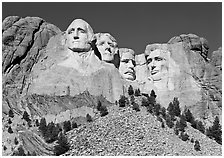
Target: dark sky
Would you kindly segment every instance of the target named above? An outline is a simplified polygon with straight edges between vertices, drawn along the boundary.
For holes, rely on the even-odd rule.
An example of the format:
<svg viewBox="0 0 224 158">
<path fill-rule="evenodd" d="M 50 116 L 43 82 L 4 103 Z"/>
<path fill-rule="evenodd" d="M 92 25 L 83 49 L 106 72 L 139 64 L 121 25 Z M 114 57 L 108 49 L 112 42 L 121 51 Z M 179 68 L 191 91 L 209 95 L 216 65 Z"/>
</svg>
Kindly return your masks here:
<svg viewBox="0 0 224 158">
<path fill-rule="evenodd" d="M 100 32 L 107 32 L 114 36 L 118 43 L 119 47 L 124 47 L 133 49 L 138 54 L 144 52 L 146 45 L 151 43 L 166 43 L 171 38 L 177 35 L 192 33 L 207 39 L 210 47 L 209 52 L 216 50 L 222 45 L 222 6 L 221 2 L 200 2 L 196 3 L 192 2 L 179 3 L 169 2 L 162 2 L 158 3 L 152 2 L 142 2 L 138 3 L 134 2 L 114 2 L 110 3 L 88 2 L 81 3 L 75 2 L 74 3 L 68 2 L 29 3 L 21 2 L 4 2 L 2 5 L 2 13 L 3 19 L 8 16 L 15 15 L 22 17 L 31 16 L 35 16 L 43 18 L 44 20 L 57 26 L 63 31 L 65 31 L 69 24 L 76 18 L 81 18 L 87 21 L 92 27 L 95 33 Z"/>
</svg>

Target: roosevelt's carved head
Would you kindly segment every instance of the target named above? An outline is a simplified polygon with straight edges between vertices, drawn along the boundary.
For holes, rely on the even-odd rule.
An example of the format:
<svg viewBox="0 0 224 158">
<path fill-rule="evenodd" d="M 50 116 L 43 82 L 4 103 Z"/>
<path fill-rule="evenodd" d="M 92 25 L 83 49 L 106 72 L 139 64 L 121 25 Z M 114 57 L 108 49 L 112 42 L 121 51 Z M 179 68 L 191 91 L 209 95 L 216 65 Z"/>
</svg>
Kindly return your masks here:
<svg viewBox="0 0 224 158">
<path fill-rule="evenodd" d="M 156 49 L 152 51 L 147 55 L 146 56 L 147 64 L 150 76 L 153 81 L 158 81 L 160 80 L 167 75 L 169 66 L 169 52 L 161 49 Z"/>
<path fill-rule="evenodd" d="M 135 66 L 135 55 L 133 50 L 125 48 L 120 48 L 122 49 L 119 49 L 120 58 L 120 62 L 119 71 L 122 76 L 127 80 L 135 80 L 136 77 L 134 68 Z"/>
<path fill-rule="evenodd" d="M 75 19 L 69 26 L 66 31 L 66 44 L 69 49 L 75 52 L 86 52 L 90 50 L 91 48 L 91 47 L 90 43 L 92 38 L 94 34 L 92 29 L 90 25 L 85 21 L 81 19 Z"/>
<path fill-rule="evenodd" d="M 95 33 L 96 42 L 96 46 L 98 49 L 101 55 L 103 61 L 107 61 L 110 62 L 114 60 L 115 53 L 116 55 L 118 51 L 118 46 L 116 41 L 114 37 L 108 33 L 97 33 L 96 35 Z"/>
</svg>

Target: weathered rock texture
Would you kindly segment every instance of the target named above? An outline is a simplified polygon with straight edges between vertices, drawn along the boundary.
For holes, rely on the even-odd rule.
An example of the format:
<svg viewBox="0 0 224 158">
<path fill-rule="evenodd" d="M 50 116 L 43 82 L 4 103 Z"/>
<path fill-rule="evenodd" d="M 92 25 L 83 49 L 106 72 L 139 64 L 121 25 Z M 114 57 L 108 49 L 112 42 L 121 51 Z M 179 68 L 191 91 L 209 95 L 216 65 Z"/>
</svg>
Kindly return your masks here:
<svg viewBox="0 0 224 158">
<path fill-rule="evenodd" d="M 142 81 L 148 77 L 148 70 L 146 64 L 146 59 L 144 54 L 140 54 L 135 56 L 135 60 L 136 66 L 135 64 L 136 79 L 138 81 Z"/>
<path fill-rule="evenodd" d="M 211 60 L 207 57 L 208 51 L 208 44 L 206 40 L 190 33 L 189 35 L 181 35 L 173 38 L 169 40 L 168 44 L 151 44 L 147 45 L 145 52 L 146 55 L 152 51 L 156 49 L 160 49 L 169 52 L 169 59 L 167 59 L 169 68 L 166 78 L 160 82 L 154 82 L 155 90 L 158 95 L 158 101 L 162 103 L 166 108 L 169 102 L 171 102 L 174 97 L 179 97 L 182 108 L 186 105 L 191 108 L 196 117 L 207 118 L 211 115 L 220 115 L 221 113 L 220 103 L 221 101 L 221 70 L 220 59 L 218 62 L 216 55 L 219 59 L 221 55 L 221 49 L 213 53 L 214 54 Z M 141 74 L 139 71 L 137 74 Z"/>
<path fill-rule="evenodd" d="M 31 71 L 36 62 L 38 62 L 41 57 L 45 52 L 45 48 L 50 38 L 60 32 L 60 29 L 53 25 L 46 22 L 42 19 L 37 17 L 30 17 L 22 18 L 15 16 L 6 18 L 3 22 L 2 26 L 3 24 L 2 51 L 3 49 L 2 56 L 3 88 L 3 112 L 8 112 L 8 108 L 18 109 L 18 103 L 21 97 L 26 93 Z"/>
<path fill-rule="evenodd" d="M 222 49 L 220 47 L 218 51 L 213 52 L 211 58 L 208 57 L 208 50 L 209 48 L 208 43 L 206 39 L 193 34 L 190 34 L 186 35 L 185 34 L 172 38 L 168 41 L 168 45 L 170 43 L 183 43 L 183 44 L 185 51 L 189 51 L 191 53 L 187 56 L 192 76 L 200 89 L 201 95 L 200 93 L 201 98 L 199 102 L 195 104 L 194 108 L 191 110 L 194 111 L 205 119 L 215 115 L 221 116 L 221 112 L 222 90 L 221 86 L 222 82 L 221 73 L 222 75 L 221 61 L 222 63 L 222 52 L 221 54 Z"/>
<path fill-rule="evenodd" d="M 46 53 L 44 59 L 37 63 L 32 72 L 32 82 L 30 85 L 29 94 L 37 94 L 58 95 L 60 96 L 65 95 L 69 95 L 73 96 L 88 90 L 92 95 L 102 95 L 106 97 L 109 101 L 114 102 L 119 99 L 120 95 L 123 94 L 123 88 L 122 86 L 123 82 L 117 69 L 113 65 L 100 60 L 96 58 L 88 63 L 87 68 L 84 73 L 77 69 L 60 66 L 60 62 L 64 60 L 69 50 L 63 45 L 65 37 L 62 33 L 50 39 L 46 49 Z M 91 66 L 91 64 L 94 65 L 96 66 Z"/>
<path fill-rule="evenodd" d="M 60 29 L 38 17 L 31 17 L 21 18 L 17 16 L 12 16 L 5 18 L 2 24 L 2 84 L 3 88 L 2 101 L 3 123 L 4 121 L 3 136 L 6 140 L 7 144 L 12 144 L 6 147 L 14 150 L 12 134 L 18 135 L 26 152 L 34 152 L 39 155 L 52 155 L 52 147 L 43 142 L 39 136 L 32 134 L 32 130 L 27 130 L 22 121 L 19 125 L 23 113 L 26 109 L 31 118 L 39 119 L 45 116 L 48 123 L 52 121 L 59 123 L 68 120 L 82 117 L 83 119 L 87 114 L 94 115 L 98 100 L 107 106 L 112 106 L 111 102 L 118 100 L 121 94 L 127 93 L 126 88 L 131 84 L 136 88 L 140 87 L 141 91 L 149 93 L 154 86 L 147 78 L 147 68 L 144 55 L 140 55 L 136 56 L 136 69 L 137 79 L 133 83 L 126 83 L 122 80 L 118 70 L 111 64 L 97 61 L 101 68 L 85 76 L 74 69 L 61 67 L 56 65 L 65 58 L 67 51 L 65 47 L 65 33 L 60 31 Z M 221 59 L 221 48 L 217 51 L 213 52 L 211 59 L 208 59 L 208 45 L 206 40 L 195 35 L 190 34 L 188 35 L 181 35 L 173 38 L 166 44 L 154 44 L 146 46 L 146 50 L 159 49 L 165 49 L 171 52 L 172 61 L 176 64 L 168 81 L 173 88 L 166 90 L 156 91 L 158 99 L 167 106 L 174 96 L 179 98 L 181 105 L 189 105 L 195 116 L 206 117 L 210 115 L 221 115 L 222 81 L 221 70 L 222 72 Z M 14 132 L 13 134 L 8 133 L 8 112 L 11 108 L 16 116 L 11 125 Z M 11 150 L 7 150 L 8 152 L 2 155 L 10 155 Z M 135 117 L 132 112 L 128 117 Z M 123 150 L 119 150 L 114 153 L 115 155 Z M 133 143 L 136 144 L 138 135 Z M 170 149 L 176 148 L 174 144 Z M 157 154 L 162 154 L 159 149 Z M 145 120 L 146 122 L 151 120 L 151 118 Z M 155 148 L 151 145 L 150 150 Z M 142 150 L 138 148 L 137 152 Z M 122 120 L 123 116 L 118 119 Z M 140 131 L 145 130 L 143 127 Z M 133 151 L 129 149 L 129 153 Z M 143 121 L 141 119 L 137 122 Z"/>
</svg>

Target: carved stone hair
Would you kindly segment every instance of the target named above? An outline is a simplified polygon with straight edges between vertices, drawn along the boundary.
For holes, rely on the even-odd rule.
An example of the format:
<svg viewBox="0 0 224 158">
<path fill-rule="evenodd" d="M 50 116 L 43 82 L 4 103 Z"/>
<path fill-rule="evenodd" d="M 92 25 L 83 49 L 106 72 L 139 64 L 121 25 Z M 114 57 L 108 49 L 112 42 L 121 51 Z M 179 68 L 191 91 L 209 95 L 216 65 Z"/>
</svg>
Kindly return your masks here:
<svg viewBox="0 0 224 158">
<path fill-rule="evenodd" d="M 74 23 L 80 22 L 85 24 L 86 26 L 88 37 L 89 41 L 91 41 L 94 35 L 93 29 L 92 28 L 87 22 L 82 19 L 77 19 L 73 20 L 73 21 L 69 26 L 66 31 L 66 33 L 67 35 L 69 30 L 71 30 L 69 29 L 73 27 Z"/>
<path fill-rule="evenodd" d="M 94 40 L 95 38 L 97 42 L 102 36 L 106 36 L 110 38 L 109 39 L 113 42 L 114 46 L 114 47 L 118 47 L 117 41 L 116 40 L 111 34 L 107 33 L 96 33 L 94 36 Z M 96 42 L 96 44 L 97 44 L 97 43 Z"/>
</svg>

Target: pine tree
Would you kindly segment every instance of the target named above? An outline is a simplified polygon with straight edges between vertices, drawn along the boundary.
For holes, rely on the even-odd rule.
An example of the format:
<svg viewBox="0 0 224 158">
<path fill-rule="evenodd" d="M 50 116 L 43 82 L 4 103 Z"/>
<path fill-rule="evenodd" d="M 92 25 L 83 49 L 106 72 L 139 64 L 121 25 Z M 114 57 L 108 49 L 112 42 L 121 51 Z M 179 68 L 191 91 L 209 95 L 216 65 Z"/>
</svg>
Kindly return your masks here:
<svg viewBox="0 0 224 158">
<path fill-rule="evenodd" d="M 31 121 L 29 117 L 29 114 L 25 111 L 24 111 L 22 119 L 27 120 L 25 121 L 30 122 Z"/>
<path fill-rule="evenodd" d="M 200 132 L 205 133 L 205 128 L 202 122 L 201 121 L 197 121 L 196 126 L 196 127 Z"/>
<path fill-rule="evenodd" d="M 161 109 L 161 114 L 164 119 L 165 119 L 166 115 L 166 109 L 167 108 L 163 107 Z"/>
<path fill-rule="evenodd" d="M 10 118 L 8 120 L 9 125 L 10 124 L 12 123 L 12 122 Z"/>
<path fill-rule="evenodd" d="M 180 108 L 179 104 L 180 104 L 178 100 L 178 98 L 174 97 L 173 102 L 173 111 L 174 109 L 173 113 L 174 111 L 174 116 L 180 116 L 181 111 Z"/>
<path fill-rule="evenodd" d="M 103 104 L 99 101 L 98 100 L 97 110 L 100 111 L 101 115 L 101 117 L 106 116 L 108 113 L 107 107 L 102 105 Z"/>
<path fill-rule="evenodd" d="M 210 126 L 206 133 L 206 135 L 210 138 L 214 138 L 217 143 L 222 144 L 222 133 L 221 126 L 219 122 L 220 122 L 218 116 L 216 116 L 212 126 L 211 128 Z"/>
<path fill-rule="evenodd" d="M 158 96 L 156 95 L 154 90 L 151 90 L 150 96 L 156 98 Z"/>
<path fill-rule="evenodd" d="M 14 139 L 14 144 L 17 145 L 18 145 L 19 142 L 18 141 L 16 137 Z"/>
<path fill-rule="evenodd" d="M 158 115 L 157 114 L 157 119 L 159 122 L 163 122 L 162 118 Z"/>
<path fill-rule="evenodd" d="M 39 127 L 40 124 L 37 118 L 35 121 L 36 127 Z"/>
<path fill-rule="evenodd" d="M 76 122 L 72 122 L 72 129 L 79 127 L 78 126 Z"/>
<path fill-rule="evenodd" d="M 99 111 L 101 111 L 102 104 L 100 100 L 98 100 L 97 109 Z"/>
<path fill-rule="evenodd" d="M 65 132 L 67 132 L 71 130 L 71 122 L 69 121 L 64 121 L 63 124 L 63 128 Z"/>
<path fill-rule="evenodd" d="M 177 135 L 179 135 L 179 130 L 176 128 L 174 128 L 174 133 Z"/>
<path fill-rule="evenodd" d="M 39 129 L 43 135 L 44 136 L 45 136 L 47 129 L 46 119 L 45 118 L 41 118 L 40 123 Z"/>
<path fill-rule="evenodd" d="M 170 102 L 168 107 L 167 108 L 168 113 L 170 116 L 174 116 L 174 107 L 172 102 Z"/>
<path fill-rule="evenodd" d="M 139 105 L 138 104 L 134 102 L 133 104 L 133 108 L 132 106 L 133 110 L 135 110 L 136 112 L 140 111 Z"/>
<path fill-rule="evenodd" d="M 106 106 L 102 106 L 101 113 L 101 117 L 106 116 L 108 113 L 107 107 Z"/>
<path fill-rule="evenodd" d="M 93 121 L 91 116 L 88 114 L 87 113 L 86 118 L 87 122 L 92 122 Z"/>
<path fill-rule="evenodd" d="M 18 151 L 15 156 L 26 156 L 24 150 L 22 146 L 19 146 L 18 149 Z"/>
<path fill-rule="evenodd" d="M 185 134 L 182 130 L 180 137 L 183 141 L 185 141 L 189 140 L 189 136 L 186 132 Z"/>
<path fill-rule="evenodd" d="M 13 118 L 14 117 L 14 113 L 13 113 L 12 109 L 10 109 L 8 114 L 9 116 L 9 117 Z"/>
<path fill-rule="evenodd" d="M 181 114 L 180 119 L 180 125 L 179 123 L 180 127 L 179 125 L 179 130 L 183 132 L 185 131 L 185 127 L 187 127 L 186 119 L 184 114 Z"/>
<path fill-rule="evenodd" d="M 174 124 L 173 120 L 172 120 L 170 115 L 166 115 L 166 123 L 169 128 L 171 128 L 175 125 Z"/>
<path fill-rule="evenodd" d="M 153 107 L 154 106 L 156 102 L 155 98 L 156 100 L 156 95 L 154 90 L 151 90 L 150 96 L 148 98 L 149 105 L 150 103 Z"/>
<path fill-rule="evenodd" d="M 175 116 L 174 107 L 172 102 L 170 102 L 168 107 L 167 108 L 168 113 L 173 121 L 175 120 Z"/>
<path fill-rule="evenodd" d="M 133 94 L 137 97 L 138 96 L 140 96 L 140 89 L 138 88 L 139 89 L 135 89 L 135 93 Z"/>
<path fill-rule="evenodd" d="M 132 105 L 133 105 L 133 104 L 135 101 L 135 97 L 133 95 L 130 97 L 130 101 Z"/>
<path fill-rule="evenodd" d="M 7 148 L 4 144 L 3 149 L 3 150 L 7 150 Z"/>
<path fill-rule="evenodd" d="M 189 109 L 185 109 L 184 112 L 185 117 L 187 122 L 192 123 L 193 123 L 194 119 L 194 118 L 190 110 Z"/>
<path fill-rule="evenodd" d="M 197 151 L 198 151 L 202 150 L 200 149 L 200 147 L 201 149 L 200 144 L 198 140 L 196 140 L 194 145 L 194 149 Z"/>
<path fill-rule="evenodd" d="M 128 89 L 128 93 L 129 95 L 133 95 L 134 93 L 134 91 L 132 85 L 130 85 Z"/>
<path fill-rule="evenodd" d="M 60 132 L 58 139 L 57 145 L 54 146 L 54 152 L 56 156 L 58 156 L 65 153 L 65 152 L 69 150 L 70 146 L 67 139 L 63 134 L 64 133 Z"/>
<path fill-rule="evenodd" d="M 162 106 L 158 103 L 156 103 L 153 108 L 154 114 L 157 116 L 159 116 L 161 107 Z"/>
<path fill-rule="evenodd" d="M 164 122 L 162 122 L 161 127 L 164 128 L 165 128 Z"/>
<path fill-rule="evenodd" d="M 126 99 L 127 98 L 123 95 L 121 95 L 119 101 L 119 107 L 125 107 Z"/>
<path fill-rule="evenodd" d="M 8 131 L 10 134 L 13 133 L 11 126 L 9 126 L 8 129 Z"/>
<path fill-rule="evenodd" d="M 143 98 L 142 99 L 142 106 L 146 106 L 145 107 L 149 106 L 149 103 L 147 99 Z"/>
</svg>

